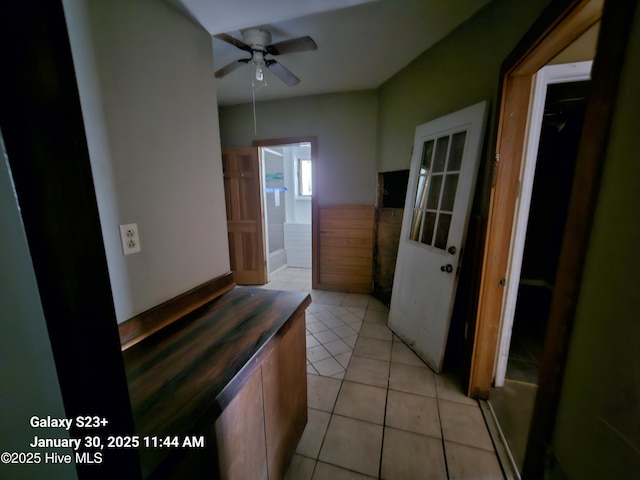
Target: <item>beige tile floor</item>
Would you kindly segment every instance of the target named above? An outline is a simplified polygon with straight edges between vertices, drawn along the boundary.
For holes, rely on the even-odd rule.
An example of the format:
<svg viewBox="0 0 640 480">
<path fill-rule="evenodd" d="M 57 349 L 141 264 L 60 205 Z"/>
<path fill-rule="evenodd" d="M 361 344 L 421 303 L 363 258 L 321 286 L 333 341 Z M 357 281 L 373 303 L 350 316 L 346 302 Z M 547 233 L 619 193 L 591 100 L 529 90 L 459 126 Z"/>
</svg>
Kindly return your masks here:
<svg viewBox="0 0 640 480">
<path fill-rule="evenodd" d="M 308 422 L 286 476 L 286 480 L 339 480 L 379 478 L 392 480 L 427 479 L 500 479 L 504 478 L 478 402 L 465 396 L 454 376 L 443 374 L 435 375 L 386 325 L 388 310 L 384 304 L 369 296 L 311 290 L 310 270 L 288 268 L 273 275 L 267 289 L 310 291 L 313 301 L 307 310 Z"/>
</svg>

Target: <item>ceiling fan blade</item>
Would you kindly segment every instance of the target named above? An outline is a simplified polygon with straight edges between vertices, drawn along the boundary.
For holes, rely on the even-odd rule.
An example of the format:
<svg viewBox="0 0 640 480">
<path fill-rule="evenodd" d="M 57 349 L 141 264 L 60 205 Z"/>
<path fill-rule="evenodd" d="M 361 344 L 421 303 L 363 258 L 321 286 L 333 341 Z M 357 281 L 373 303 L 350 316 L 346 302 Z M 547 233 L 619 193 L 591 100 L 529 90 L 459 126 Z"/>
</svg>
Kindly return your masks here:
<svg viewBox="0 0 640 480">
<path fill-rule="evenodd" d="M 222 78 L 243 65 L 248 63 L 251 59 L 240 59 L 231 63 L 220 69 L 215 72 L 215 78 Z"/>
<path fill-rule="evenodd" d="M 295 75 L 279 63 L 274 60 L 269 60 L 265 62 L 265 66 L 285 83 L 289 86 L 293 86 L 299 83 L 301 81 Z"/>
<path fill-rule="evenodd" d="M 252 51 L 251 47 L 244 42 L 224 33 L 213 35 L 217 38 L 233 45 L 240 49 L 248 52 Z"/>
<path fill-rule="evenodd" d="M 279 55 L 303 51 L 316 50 L 317 46 L 314 40 L 308 36 L 304 36 L 280 42 L 270 45 L 266 49 L 266 53 L 273 55 Z"/>
</svg>

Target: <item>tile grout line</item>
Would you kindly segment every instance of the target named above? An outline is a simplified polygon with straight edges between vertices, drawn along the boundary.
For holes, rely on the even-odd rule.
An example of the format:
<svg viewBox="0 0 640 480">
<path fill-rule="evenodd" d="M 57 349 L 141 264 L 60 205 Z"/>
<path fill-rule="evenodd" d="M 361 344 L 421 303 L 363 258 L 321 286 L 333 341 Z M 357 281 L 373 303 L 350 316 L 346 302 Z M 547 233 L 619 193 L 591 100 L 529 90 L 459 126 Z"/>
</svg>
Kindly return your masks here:
<svg viewBox="0 0 640 480">
<path fill-rule="evenodd" d="M 328 424 L 323 436 L 317 456 L 316 456 L 311 478 L 315 475 L 316 470 L 320 461 L 319 457 L 323 447 L 329 430 L 329 426 L 330 426 L 335 415 L 335 408 L 337 404 L 338 399 L 342 390 L 345 379 L 343 378 L 346 376 L 346 372 L 353 356 L 353 349 L 350 350 L 352 354 L 347 365 L 344 369 L 344 375 L 342 379 L 338 379 L 340 382 L 340 386 L 336 395 L 336 397 L 331 408 L 330 416 Z M 334 465 L 339 468 L 345 468 L 337 465 Z M 335 378 L 333 377 L 324 377 L 327 378 Z M 359 332 L 355 333 L 359 336 Z M 336 360 L 341 366 L 342 364 Z M 328 463 L 329 465 L 333 465 L 333 464 Z M 320 344 L 324 346 L 320 341 Z M 323 377 L 323 375 L 317 375 Z M 366 307 L 365 310 L 366 312 Z M 332 357 L 333 359 L 333 354 Z M 385 407 L 386 409 L 386 404 Z"/>
<path fill-rule="evenodd" d="M 344 377 L 346 374 L 347 367 L 343 366 L 341 362 L 337 359 L 333 353 L 326 348 L 325 344 L 315 337 L 314 333 L 310 332 L 313 338 L 329 353 L 331 357 L 326 358 L 332 358 L 342 367 L 342 371 L 335 374 L 338 375 L 343 374 L 343 377 L 339 380 L 344 380 Z M 349 351 L 351 355 L 349 359 L 349 364 L 355 348 L 355 345 L 352 347 L 344 341 L 344 339 L 334 332 L 332 328 L 327 326 L 323 321 L 319 319 L 316 321 L 321 323 L 328 329 L 317 333 L 321 333 L 326 331 L 330 331 L 337 336 L 339 340 L 349 347 Z M 359 331 L 355 331 L 350 325 L 340 319 L 340 317 L 334 315 L 334 317 L 342 321 L 343 325 L 340 326 L 349 326 L 354 332 L 355 336 L 359 337 L 360 333 Z M 315 366 L 313 362 L 310 361 L 311 364 L 318 373 L 318 375 L 322 376 Z M 328 378 L 337 378 L 334 376 L 328 376 Z M 341 353 L 347 353 L 346 351 Z M 363 319 L 361 323 L 363 323 Z"/>
<path fill-rule="evenodd" d="M 320 375 L 318 371 L 318 376 L 328 378 L 336 379 L 340 381 L 340 385 L 330 412 L 329 425 L 335 417 L 353 418 L 346 415 L 338 415 L 335 411 L 336 405 L 345 381 L 351 381 L 363 385 L 370 385 L 358 381 L 346 379 L 346 374 L 354 356 L 361 358 L 368 358 L 377 359 L 372 357 L 361 357 L 354 354 L 355 344 L 352 348 L 349 344 L 351 356 L 345 366 L 326 348 L 325 344 L 316 339 L 319 345 L 321 345 L 333 359 L 345 369 L 342 378 L 337 378 L 333 376 Z M 450 479 L 450 467 L 448 463 L 446 443 L 444 435 L 444 430 L 441 412 L 441 401 L 452 402 L 458 404 L 465 404 L 465 403 L 443 397 L 439 394 L 447 392 L 441 392 L 434 377 L 436 406 L 442 451 L 446 475 Z M 378 468 L 378 478 L 382 477 L 382 469 L 383 455 L 385 440 L 385 432 L 387 428 L 386 417 L 388 406 L 390 383 L 390 370 L 393 363 L 393 356 L 394 336 L 391 340 L 392 353 L 391 358 L 388 363 L 388 372 L 386 385 L 385 400 L 382 427 L 382 438 L 380 450 L 380 458 Z M 361 336 L 362 327 L 367 323 L 378 324 L 385 324 L 377 321 L 372 321 L 368 322 L 364 319 L 369 311 L 369 303 L 364 308 L 364 313 L 363 317 L 359 319 L 361 328 L 356 334 L 356 342 Z M 317 473 L 320 453 L 325 444 L 329 430 L 328 426 L 323 436 L 321 446 L 315 459 L 315 463 L 312 470 L 312 476 Z M 330 327 L 325 324 L 319 319 L 315 319 L 328 329 L 324 331 L 330 331 L 345 343 L 344 338 L 340 336 Z M 450 443 L 462 445 L 481 451 L 490 451 L 473 445 L 469 445 L 462 443 L 451 441 Z M 330 312 L 344 324 L 351 327 L 351 324 L 347 323 L 341 317 L 330 310 L 326 310 L 322 309 Z M 319 305 L 332 307 L 337 306 L 343 306 L 342 303 L 339 304 L 330 303 L 326 304 L 317 304 Z M 353 471 L 353 470 L 329 462 L 329 464 L 342 469 Z M 311 332 L 308 333 L 315 339 L 315 335 Z M 376 425 L 381 425 L 374 422 L 366 422 Z M 314 364 L 310 363 L 315 371 Z M 352 307 L 356 309 L 362 307 Z"/>
<path fill-rule="evenodd" d="M 344 379 L 341 379 L 339 388 L 332 406 L 331 409 L 329 421 L 326 429 L 319 449 L 314 468 L 314 474 L 318 463 L 320 461 L 319 457 L 323 447 L 329 430 L 329 426 L 330 426 L 335 415 L 335 408 L 337 404 L 338 399 L 342 390 L 344 382 Z M 340 468 L 345 468 L 340 466 L 334 465 Z M 334 464 L 328 463 L 332 466 Z M 331 377 L 325 377 L 328 378 L 333 378 Z"/>
<path fill-rule="evenodd" d="M 434 385 L 436 396 L 436 407 L 438 415 L 438 421 L 440 428 L 442 448 L 445 470 L 448 479 L 450 478 L 449 471 L 449 467 L 447 457 L 446 447 L 440 409 L 440 400 L 439 391 L 437 383 L 435 376 L 434 375 L 433 382 L 434 380 Z"/>
<path fill-rule="evenodd" d="M 383 419 L 382 426 L 382 440 L 380 450 L 380 456 L 378 474 L 378 479 L 382 478 L 382 471 L 383 457 L 385 436 L 386 426 L 386 418 L 388 403 L 389 394 L 390 386 L 390 377 L 391 361 L 390 357 L 389 365 L 389 369 L 387 373 L 387 384 L 385 396 L 385 402 Z"/>
</svg>

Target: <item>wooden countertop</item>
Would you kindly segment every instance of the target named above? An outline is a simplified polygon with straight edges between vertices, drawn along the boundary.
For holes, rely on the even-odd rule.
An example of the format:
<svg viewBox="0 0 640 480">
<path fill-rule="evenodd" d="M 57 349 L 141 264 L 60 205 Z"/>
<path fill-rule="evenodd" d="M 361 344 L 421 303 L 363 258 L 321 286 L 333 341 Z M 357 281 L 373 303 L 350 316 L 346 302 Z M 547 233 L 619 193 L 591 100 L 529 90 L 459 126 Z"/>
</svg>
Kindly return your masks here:
<svg viewBox="0 0 640 480">
<path fill-rule="evenodd" d="M 288 327 L 287 320 L 305 310 L 311 299 L 308 293 L 278 291 L 252 287 L 237 287 L 123 352 L 126 373 L 136 432 L 139 436 L 183 436 L 193 432 L 202 420 L 213 423 L 269 351 L 268 341 L 272 338 L 283 333 Z M 151 457 L 162 457 L 161 452 L 148 452 Z M 141 448 L 141 458 L 148 457 Z"/>
</svg>

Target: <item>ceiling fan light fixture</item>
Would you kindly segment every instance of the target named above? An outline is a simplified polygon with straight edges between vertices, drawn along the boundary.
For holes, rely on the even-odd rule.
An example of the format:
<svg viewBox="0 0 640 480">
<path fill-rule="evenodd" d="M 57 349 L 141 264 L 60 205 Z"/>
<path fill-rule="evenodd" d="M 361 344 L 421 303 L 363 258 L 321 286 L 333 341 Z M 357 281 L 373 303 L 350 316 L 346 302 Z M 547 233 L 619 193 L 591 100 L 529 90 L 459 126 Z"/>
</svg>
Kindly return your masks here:
<svg viewBox="0 0 640 480">
<path fill-rule="evenodd" d="M 255 67 L 255 78 L 258 82 L 262 82 L 264 78 L 263 68 L 261 68 L 265 66 L 264 52 L 258 50 L 254 50 L 253 55 L 251 61 Z"/>
<path fill-rule="evenodd" d="M 295 86 L 301 81 L 292 72 L 272 58 L 265 59 L 266 55 L 276 56 L 284 54 L 312 50 L 316 50 L 317 46 L 311 37 L 300 37 L 271 44 L 271 33 L 262 29 L 248 29 L 241 31 L 244 41 L 239 40 L 227 34 L 223 33 L 214 35 L 215 37 L 232 45 L 246 52 L 250 53 L 251 57 L 237 60 L 215 72 L 216 78 L 221 78 L 247 63 L 251 63 L 253 67 L 252 74 L 252 83 L 257 82 L 267 84 L 264 80 L 264 68 L 268 69 L 288 86 Z"/>
<path fill-rule="evenodd" d="M 262 82 L 264 79 L 264 74 L 262 68 L 260 64 L 258 64 L 256 65 L 255 74 L 255 78 L 258 82 Z"/>
</svg>

